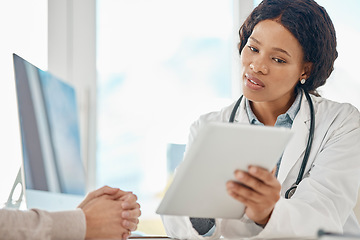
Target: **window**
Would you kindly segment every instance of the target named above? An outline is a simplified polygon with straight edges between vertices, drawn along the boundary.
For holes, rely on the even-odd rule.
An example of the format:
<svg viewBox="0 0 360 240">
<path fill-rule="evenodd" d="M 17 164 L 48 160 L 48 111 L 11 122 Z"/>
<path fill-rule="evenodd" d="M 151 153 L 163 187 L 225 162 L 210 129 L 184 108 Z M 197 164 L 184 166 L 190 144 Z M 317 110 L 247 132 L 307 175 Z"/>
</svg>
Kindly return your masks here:
<svg viewBox="0 0 360 240">
<path fill-rule="evenodd" d="M 337 39 L 337 50 L 339 55 L 334 65 L 334 70 L 330 77 L 327 81 L 325 85 L 319 88 L 319 92 L 322 96 L 335 101 L 342 102 L 348 102 L 360 109 L 360 95 L 358 94 L 360 90 L 360 83 L 356 69 L 358 68 L 358 63 L 357 58 L 360 53 L 360 48 L 357 47 L 360 40 L 360 16 L 358 13 L 360 10 L 360 2 L 353 0 L 346 0 L 342 1 L 334 0 L 316 0 L 317 3 L 325 8 L 333 22 L 336 31 Z M 258 0 L 254 0 L 254 6 L 256 6 L 262 1 Z"/>
<path fill-rule="evenodd" d="M 146 219 L 157 218 L 155 211 L 167 184 L 171 178 L 171 172 L 168 168 L 171 164 L 167 159 L 167 151 L 172 146 L 180 146 L 177 151 L 181 155 L 181 145 L 186 144 L 190 125 L 200 114 L 221 108 L 232 102 L 231 76 L 232 55 L 237 43 L 232 43 L 233 29 L 233 14 L 232 1 L 209 1 L 205 0 L 193 1 L 189 0 L 175 1 L 158 0 L 154 1 L 137 0 L 133 1 L 105 1 L 97 0 L 97 58 L 98 80 L 98 144 L 97 167 L 97 183 L 99 187 L 105 184 L 132 191 L 138 195 L 143 207 L 142 224 Z M 140 224 L 139 230 L 151 234 L 160 234 L 154 225 L 149 229 Z"/>
<path fill-rule="evenodd" d="M 1 89 L 0 100 L 0 108 L 3 114 L 1 119 L 0 130 L 1 134 L 0 139 L 0 153 L 1 151 L 0 165 L 5 167 L 0 167 L 0 201 L 1 205 L 6 202 L 22 161 L 21 155 L 20 136 L 16 98 L 12 54 L 15 53 L 45 70 L 47 67 L 47 0 L 14 0 L 10 1 L 2 2 L 0 10 L 0 29 L 1 33 L 0 56 Z"/>
<path fill-rule="evenodd" d="M 360 48 L 357 46 L 360 41 L 360 16 L 358 13 L 360 10 L 360 2 L 352 0 L 337 1 L 335 0 L 318 0 L 317 2 L 326 9 L 332 20 L 336 31 L 337 39 L 337 50 L 339 55 L 335 63 L 333 72 L 325 85 L 319 89 L 321 95 L 332 100 L 340 102 L 348 102 L 360 109 L 360 97 L 359 93 L 360 89 L 360 81 L 356 69 L 358 69 L 358 61 L 357 59 L 360 54 Z"/>
</svg>

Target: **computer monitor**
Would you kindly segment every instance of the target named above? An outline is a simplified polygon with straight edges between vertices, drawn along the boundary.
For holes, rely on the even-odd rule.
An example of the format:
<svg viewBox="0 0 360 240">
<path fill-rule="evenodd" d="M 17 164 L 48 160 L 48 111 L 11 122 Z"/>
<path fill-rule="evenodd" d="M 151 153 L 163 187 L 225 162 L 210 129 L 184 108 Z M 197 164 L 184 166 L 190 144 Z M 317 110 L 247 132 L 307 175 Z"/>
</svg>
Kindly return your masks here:
<svg viewBox="0 0 360 240">
<path fill-rule="evenodd" d="M 78 122 L 78 113 L 75 89 L 71 86 L 48 72 L 41 70 L 15 54 L 13 56 L 19 119 L 20 125 L 23 161 L 22 164 L 22 171 L 24 192 L 27 208 L 39 208 L 49 210 L 61 210 L 74 209 L 84 197 L 86 188 L 85 173 L 81 157 L 79 125 Z"/>
</svg>

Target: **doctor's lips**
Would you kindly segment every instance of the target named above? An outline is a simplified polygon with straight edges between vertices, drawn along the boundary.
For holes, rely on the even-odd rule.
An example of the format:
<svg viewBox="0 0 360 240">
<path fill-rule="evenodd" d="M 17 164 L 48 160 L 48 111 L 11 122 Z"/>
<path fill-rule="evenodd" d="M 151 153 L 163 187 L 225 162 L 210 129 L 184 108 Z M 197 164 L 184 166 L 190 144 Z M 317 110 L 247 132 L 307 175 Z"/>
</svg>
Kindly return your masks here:
<svg viewBox="0 0 360 240">
<path fill-rule="evenodd" d="M 251 75 L 250 75 L 246 73 L 245 76 L 246 81 L 247 79 L 246 84 L 247 85 L 249 83 L 251 85 L 255 87 L 256 87 L 260 88 L 265 87 L 264 83 L 260 80 Z M 249 87 L 251 87 L 250 85 Z"/>
</svg>

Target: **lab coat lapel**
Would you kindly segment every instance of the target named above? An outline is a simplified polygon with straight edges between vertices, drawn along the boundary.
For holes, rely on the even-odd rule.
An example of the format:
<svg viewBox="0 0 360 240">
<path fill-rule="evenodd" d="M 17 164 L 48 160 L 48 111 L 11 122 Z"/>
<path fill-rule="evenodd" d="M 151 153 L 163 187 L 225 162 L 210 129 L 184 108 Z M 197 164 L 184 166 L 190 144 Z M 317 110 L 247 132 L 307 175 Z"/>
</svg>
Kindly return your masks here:
<svg viewBox="0 0 360 240">
<path fill-rule="evenodd" d="M 302 98 L 301 107 L 297 115 L 294 120 L 292 127 L 293 135 L 288 144 L 283 154 L 278 175 L 278 180 L 282 185 L 290 171 L 298 161 L 302 162 L 303 158 L 303 154 L 305 151 L 307 143 L 310 125 L 310 111 L 308 106 L 308 102 L 304 94 L 303 94 Z M 297 178 L 298 171 L 295 171 L 296 176 L 291 176 Z"/>
<path fill-rule="evenodd" d="M 246 101 L 245 97 L 244 97 L 239 106 L 237 114 L 235 116 L 234 122 L 246 124 L 250 124 L 250 121 L 247 114 L 245 105 L 245 101 Z"/>
</svg>

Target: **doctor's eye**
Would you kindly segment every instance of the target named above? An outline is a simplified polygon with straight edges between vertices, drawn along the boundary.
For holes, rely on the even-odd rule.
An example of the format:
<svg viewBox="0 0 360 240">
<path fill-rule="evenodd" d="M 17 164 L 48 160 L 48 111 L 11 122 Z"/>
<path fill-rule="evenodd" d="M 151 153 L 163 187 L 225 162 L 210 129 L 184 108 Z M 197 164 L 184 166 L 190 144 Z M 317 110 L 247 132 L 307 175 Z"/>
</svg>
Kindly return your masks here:
<svg viewBox="0 0 360 240">
<path fill-rule="evenodd" d="M 273 58 L 274 61 L 278 63 L 286 63 L 286 61 L 279 58 Z"/>
<path fill-rule="evenodd" d="M 258 53 L 256 52 L 259 52 L 259 50 L 251 46 L 249 46 L 247 47 L 251 50 L 250 51 Z"/>
</svg>

